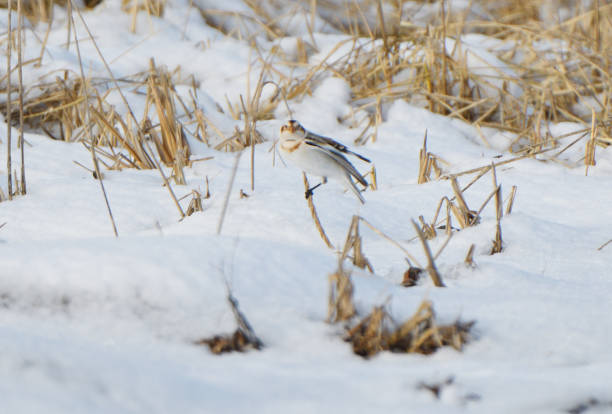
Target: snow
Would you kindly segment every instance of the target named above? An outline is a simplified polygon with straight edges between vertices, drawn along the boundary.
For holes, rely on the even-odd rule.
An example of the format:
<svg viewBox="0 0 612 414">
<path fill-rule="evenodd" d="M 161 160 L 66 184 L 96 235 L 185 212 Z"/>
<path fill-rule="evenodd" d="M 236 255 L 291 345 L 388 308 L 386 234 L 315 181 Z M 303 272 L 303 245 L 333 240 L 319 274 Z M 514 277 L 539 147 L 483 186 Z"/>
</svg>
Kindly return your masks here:
<svg viewBox="0 0 612 414">
<path fill-rule="evenodd" d="M 488 254 L 495 231 L 494 206 L 485 207 L 481 224 L 456 232 L 436 262 L 447 288 L 437 288 L 426 278 L 410 290 L 399 285 L 407 266 L 403 252 L 362 224 L 363 249 L 376 273 L 352 269 L 357 310 L 363 315 L 384 301 L 396 321 L 410 317 L 424 298 L 432 300 L 441 323 L 462 319 L 477 321 L 475 338 L 460 353 L 447 347 L 430 356 L 382 353 L 368 360 L 356 356 L 342 339 L 342 326 L 326 324 L 328 277 L 337 267 L 337 254 L 322 243 L 305 202 L 301 171 L 283 163 L 273 146 L 279 129 L 290 115 L 281 103 L 272 119 L 256 124 L 266 141 L 254 148 L 255 187 L 252 191 L 250 156 L 241 156 L 221 234 L 216 233 L 236 155 L 198 146 L 193 158 L 213 157 L 185 169 L 187 185 L 172 185 L 177 197 L 204 190 L 207 176 L 212 197 L 203 201 L 203 210 L 182 220 L 156 170 L 103 171 L 104 183 L 120 237 L 114 237 L 98 181 L 74 160 L 90 168 L 92 154 L 81 144 L 54 141 L 37 133 L 26 133 L 26 172 L 28 194 L 0 204 L 0 282 L 0 387 L 3 411 L 17 413 L 138 413 L 299 412 L 558 413 L 593 399 L 612 401 L 612 319 L 611 245 L 597 249 L 612 237 L 611 151 L 597 147 L 596 164 L 584 175 L 583 140 L 564 153 L 567 166 L 549 160 L 546 154 L 504 165 L 496 169 L 505 202 L 513 184 L 519 189 L 512 213 L 502 219 L 504 251 L 492 256 Z M 426 261 L 409 219 L 422 216 L 429 222 L 441 197 L 454 195 L 447 179 L 417 185 L 418 155 L 427 129 L 429 150 L 444 161 L 444 172 L 453 173 L 510 159 L 508 148 L 516 137 L 506 132 L 474 127 L 398 100 L 386 108 L 375 141 L 354 149 L 374 161 L 379 190 L 364 192 L 365 206 L 333 181 L 316 190 L 314 200 L 323 226 L 335 247 L 342 248 L 353 214 L 358 214 L 410 251 L 424 265 Z M 131 17 L 120 11 L 119 2 L 110 1 L 83 15 L 117 78 L 148 70 L 149 57 L 172 70 L 180 64 L 183 80 L 193 74 L 199 83 L 198 103 L 225 133 L 242 124 L 215 108 L 251 95 L 261 69 L 248 40 L 234 40 L 205 25 L 196 10 L 189 11 L 186 0 L 168 6 L 164 19 L 139 15 L 136 34 L 128 32 Z M 310 96 L 288 102 L 293 116 L 308 129 L 351 145 L 364 126 L 338 120 L 352 114 L 350 88 L 342 78 L 323 76 Z M 265 347 L 261 350 L 217 356 L 193 342 L 204 337 L 231 332 L 237 327 L 226 299 L 228 286 Z M 79 71 L 75 48 L 65 49 L 66 17 L 58 7 L 42 67 L 29 69 L 23 78 L 32 84 L 54 69 Z M 314 34 L 319 52 L 308 63 L 316 65 L 348 37 L 332 33 L 317 17 Z M 488 61 L 491 73 L 510 71 L 474 38 L 467 44 L 480 65 Z M 491 178 L 484 177 L 465 193 L 468 205 L 476 210 L 492 190 Z M 81 42 L 87 74 L 107 77 L 91 42 Z M 549 124 L 546 131 L 557 138 L 581 128 L 577 123 Z M 270 40 L 257 38 L 264 49 L 280 43 L 290 52 L 297 38 Z M 462 264 L 470 244 L 476 244 L 474 269 Z M 439 400 L 421 384 L 444 383 Z M 289 34 L 310 42 L 308 28 L 298 27 Z M 0 159 L 6 159 L 6 128 L 1 129 Z M 140 109 L 145 98 L 130 91 L 129 102 Z M 228 10 L 249 12 L 242 2 L 227 3 Z M 6 194 L 6 163 L 0 167 L 1 187 Z M 39 46 L 27 49 L 26 59 L 40 54 Z M 446 236 L 429 241 L 437 252 Z M 340 57 L 353 46 L 348 42 L 335 52 Z M 304 76 L 304 69 L 288 70 L 283 75 Z M 25 41 L 39 45 L 30 31 Z M 461 176 L 460 185 L 466 185 L 472 176 Z M 562 146 L 570 143 L 571 138 L 560 138 Z M 39 38 L 47 28 L 36 27 Z M 250 197 L 240 199 L 241 188 Z M 185 210 L 189 197 L 180 202 Z"/>
</svg>

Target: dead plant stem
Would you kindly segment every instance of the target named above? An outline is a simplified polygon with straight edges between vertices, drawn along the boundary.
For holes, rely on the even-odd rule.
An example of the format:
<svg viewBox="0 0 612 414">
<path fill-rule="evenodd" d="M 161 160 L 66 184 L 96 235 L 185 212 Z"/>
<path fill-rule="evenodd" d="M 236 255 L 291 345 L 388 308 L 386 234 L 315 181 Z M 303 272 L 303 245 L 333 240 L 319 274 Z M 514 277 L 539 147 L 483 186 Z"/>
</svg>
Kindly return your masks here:
<svg viewBox="0 0 612 414">
<path fill-rule="evenodd" d="M 7 53 L 7 181 L 8 199 L 11 200 L 13 195 L 12 184 L 12 161 L 11 157 L 12 153 L 12 118 L 11 75 L 11 63 L 12 41 L 12 0 L 8 0 L 8 30 Z"/>
<path fill-rule="evenodd" d="M 23 23 L 23 13 L 22 4 L 23 0 L 18 0 L 18 34 L 17 38 L 18 56 L 18 82 L 19 104 L 19 135 L 18 146 L 20 150 L 21 164 L 21 176 L 20 191 L 21 195 L 26 195 L 25 161 L 24 138 L 23 134 L 24 118 L 24 101 L 22 59 L 23 49 L 22 51 Z"/>
</svg>

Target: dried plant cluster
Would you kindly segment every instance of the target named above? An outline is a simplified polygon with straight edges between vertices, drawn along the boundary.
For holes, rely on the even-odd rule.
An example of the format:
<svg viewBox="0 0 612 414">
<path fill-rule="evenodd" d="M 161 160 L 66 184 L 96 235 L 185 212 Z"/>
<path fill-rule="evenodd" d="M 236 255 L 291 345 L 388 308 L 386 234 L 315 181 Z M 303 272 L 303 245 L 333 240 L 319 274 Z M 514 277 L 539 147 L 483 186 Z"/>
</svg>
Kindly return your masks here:
<svg viewBox="0 0 612 414">
<path fill-rule="evenodd" d="M 53 18 L 53 13 L 52 8 L 54 4 L 67 7 L 69 3 L 69 0 L 22 0 L 22 6 L 23 14 L 28 20 L 34 24 L 41 22 L 50 22 Z M 0 8 L 8 8 L 10 3 L 13 10 L 17 10 L 18 0 L 0 0 Z M 83 4 L 87 9 L 91 9 L 97 6 L 103 0 L 83 0 L 78 4 Z"/>
<path fill-rule="evenodd" d="M 512 132 L 517 136 L 510 150 L 515 151 L 541 145 L 556 145 L 547 134 L 547 123 L 565 121 L 584 123 L 587 130 L 593 119 L 598 128 L 597 144 L 608 145 L 611 134 L 609 100 L 612 95 L 612 60 L 608 51 L 612 49 L 612 6 L 594 1 L 591 10 L 581 10 L 566 2 L 576 14 L 559 24 L 550 24 L 551 20 L 541 15 L 548 2 L 543 1 L 512 2 L 474 1 L 470 10 L 453 13 L 446 1 L 440 1 L 437 15 L 433 15 L 427 25 L 409 20 L 410 16 L 403 14 L 405 2 L 385 2 L 373 0 L 351 3 L 344 12 L 344 23 L 338 23 L 347 33 L 370 37 L 371 43 L 355 43 L 349 53 L 318 68 L 321 72 L 333 68 L 335 75 L 345 78 L 351 86 L 355 102 L 363 108 L 373 107 L 372 116 L 378 121 L 381 103 L 402 99 L 425 106 L 431 111 L 458 118 L 479 126 L 489 126 Z M 492 37 L 501 45 L 494 54 L 512 70 L 501 70 L 474 53 L 460 38 L 468 34 L 485 34 Z M 368 20 L 365 10 L 377 10 L 377 17 Z M 487 11 L 476 16 L 471 10 Z M 485 72 L 478 69 L 487 65 L 491 69 Z M 381 3 L 387 11 L 383 17 Z"/>
<path fill-rule="evenodd" d="M 206 338 L 195 341 L 194 344 L 199 345 L 206 345 L 215 354 L 219 354 L 236 351 L 240 352 L 244 352 L 251 349 L 260 350 L 263 346 L 263 342 L 258 338 L 253 329 L 244 315 L 240 310 L 237 301 L 230 292 L 228 295 L 228 302 L 231 308 L 238 326 L 234 333 L 227 335 L 216 335 L 210 338 Z"/>
<path fill-rule="evenodd" d="M 441 347 L 450 346 L 460 351 L 470 339 L 474 321 L 464 322 L 458 320 L 453 323 L 441 325 L 437 323 L 432 303 L 426 300 L 421 303 L 412 317 L 401 323 L 394 321 L 383 305 L 377 306 L 367 315 L 354 322 L 357 315 L 353 301 L 353 286 L 350 276 L 339 266 L 338 270 L 330 276 L 330 295 L 328 307 L 328 321 L 333 323 L 346 322 L 345 340 L 351 343 L 355 354 L 365 357 L 370 357 L 382 351 L 388 351 L 402 353 L 412 353 L 431 354 Z"/>
<path fill-rule="evenodd" d="M 362 142 L 369 137 L 376 138 L 376 128 L 382 120 L 382 106 L 398 99 L 403 99 L 438 113 L 461 119 L 480 127 L 493 127 L 513 133 L 515 138 L 508 150 L 535 152 L 546 146 L 559 145 L 548 133 L 548 122 L 568 121 L 583 123 L 588 130 L 592 120 L 597 127 L 595 143 L 606 146 L 611 142 L 610 99 L 612 88 L 610 51 L 612 47 L 612 5 L 593 1 L 590 9 L 577 8 L 573 2 L 551 2 L 547 0 L 529 0 L 518 4 L 512 1 L 474 0 L 468 10 L 453 11 L 447 1 L 419 2 L 368 0 L 354 2 L 304 1 L 286 13 L 302 11 L 311 31 L 315 12 L 332 27 L 352 37 L 341 42 L 319 63 L 309 65 L 309 58 L 318 51 L 315 42 L 307 37 L 296 40 L 297 54 L 293 57 L 286 56 L 281 48 L 273 49 L 268 54 L 258 51 L 267 77 L 276 79 L 286 100 L 297 99 L 311 92 L 318 81 L 331 73 L 346 80 L 351 88 L 355 112 L 363 111 L 368 119 L 358 141 Z M 271 0 L 267 2 L 245 2 L 252 9 L 250 14 L 229 14 L 218 10 L 199 10 L 213 25 L 228 34 L 241 38 L 263 34 L 271 41 L 287 34 L 269 11 L 278 3 Z M 485 34 L 491 38 L 491 52 L 500 63 L 486 61 L 462 41 L 462 36 Z M 573 14 L 556 23 L 554 6 L 565 7 Z M 301 75 L 291 77 L 284 75 L 283 67 L 302 68 Z M 426 7 L 430 12 L 413 21 L 412 8 L 418 11 Z M 437 168 L 434 158 L 419 177 L 426 180 L 425 173 Z M 348 47 L 349 51 L 340 55 L 338 51 Z M 509 70 L 497 67 L 503 63 Z"/>
</svg>

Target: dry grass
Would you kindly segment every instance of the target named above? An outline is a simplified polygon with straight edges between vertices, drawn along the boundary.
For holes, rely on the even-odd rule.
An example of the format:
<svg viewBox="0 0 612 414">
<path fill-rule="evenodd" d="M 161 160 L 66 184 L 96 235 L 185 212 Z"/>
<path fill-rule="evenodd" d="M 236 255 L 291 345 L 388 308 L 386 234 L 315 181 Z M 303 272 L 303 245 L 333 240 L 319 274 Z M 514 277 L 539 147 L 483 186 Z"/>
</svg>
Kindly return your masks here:
<svg viewBox="0 0 612 414">
<path fill-rule="evenodd" d="M 216 335 L 210 338 L 201 339 L 194 342 L 195 345 L 207 345 L 213 354 L 218 354 L 237 351 L 242 352 L 252 349 L 259 350 L 263 347 L 263 342 L 257 336 L 244 315 L 240 310 L 237 301 L 230 292 L 228 294 L 228 300 L 236 321 L 238 328 L 231 335 Z"/>
<path fill-rule="evenodd" d="M 493 198 L 495 203 L 496 231 L 491 254 L 500 253 L 502 248 L 501 221 L 503 214 L 503 201 L 501 184 L 497 184 L 496 166 L 521 159 L 525 156 L 514 158 L 498 164 L 494 164 L 474 169 L 469 173 L 478 173 L 467 185 L 461 188 L 457 179 L 462 173 L 449 176 L 454 197 L 450 198 L 446 196 L 442 197 L 437 206 L 431 222 L 426 222 L 423 216 L 419 217 L 420 225 L 414 224 L 424 240 L 431 239 L 437 237 L 439 228 L 445 230 L 450 238 L 454 229 L 452 221 L 453 216 L 460 230 L 480 223 L 483 210 Z M 489 172 L 491 173 L 493 188 L 491 192 L 485 199 L 477 210 L 470 209 L 463 194 L 474 184 Z M 513 186 L 506 200 L 506 215 L 511 213 L 517 190 L 517 186 Z M 440 217 L 444 206 L 446 206 L 446 213 L 444 217 Z M 466 258 L 466 264 L 472 261 Z"/>
<path fill-rule="evenodd" d="M 585 167 L 595 164 L 595 145 L 608 145 L 611 141 L 609 99 L 612 94 L 611 59 L 604 51 L 612 48 L 612 6 L 605 5 L 587 10 L 575 9 L 575 15 L 559 24 L 551 24 L 542 0 L 530 0 L 522 3 L 475 0 L 473 5 L 487 11 L 486 20 L 469 12 L 450 10 L 446 2 L 425 2 L 421 5 L 434 11 L 423 22 L 411 22 L 411 15 L 401 8 L 404 3 L 367 0 L 339 5 L 323 1 L 302 1 L 299 6 L 326 19 L 334 27 L 354 37 L 343 41 L 316 65 L 308 66 L 308 56 L 317 51 L 316 46 L 299 38 L 296 61 L 288 61 L 279 48 L 274 48 L 265 57 L 255 41 L 253 45 L 261 71 L 253 96 L 245 97 L 238 102 L 227 102 L 227 110 L 232 117 L 244 120 L 244 127 L 225 137 L 195 102 L 186 119 L 178 119 L 176 112 L 177 99 L 170 73 L 153 65 L 146 80 L 148 103 L 155 111 L 160 124 L 149 123 L 147 114 L 138 123 L 104 105 L 104 93 L 93 99 L 92 117 L 101 132 L 96 145 L 110 148 L 99 150 L 99 155 L 110 159 L 107 168 L 154 168 L 154 163 L 141 140 L 152 139 L 163 163 L 175 168 L 175 181 L 182 182 L 180 169 L 189 162 L 189 150 L 182 137 L 185 122 L 196 125 L 196 135 L 205 142 L 207 130 L 223 138 L 216 148 L 233 151 L 245 149 L 263 140 L 256 127 L 257 121 L 270 118 L 278 104 L 309 94 L 320 79 L 332 73 L 345 79 L 351 87 L 355 112 L 367 114 L 368 121 L 357 140 L 361 143 L 377 137 L 377 129 L 382 120 L 382 104 L 403 99 L 431 110 L 481 126 L 490 126 L 513 132 L 516 137 L 509 150 L 517 152 L 529 147 L 531 155 L 545 147 L 555 147 L 560 143 L 547 133 L 547 122 L 571 121 L 583 123 L 592 132 L 585 146 Z M 83 80 L 64 74 L 53 82 L 28 88 L 45 89 L 25 105 L 27 120 L 57 139 L 73 140 L 85 117 Z M 239 37 L 245 35 L 224 28 L 228 18 L 253 31 L 251 37 L 264 33 L 270 40 L 285 35 L 276 17 L 269 13 L 272 4 L 245 1 L 251 13 L 227 15 L 218 10 L 199 10 L 213 26 Z M 484 34 L 508 43 L 496 55 L 512 69 L 511 73 L 494 69 L 483 75 L 469 62 L 478 59 L 462 41 L 448 43 L 445 39 L 471 33 Z M 427 151 L 426 138 L 421 152 L 418 180 L 420 184 L 443 175 L 437 157 Z M 165 0 L 124 0 L 124 11 L 134 15 L 141 11 L 162 17 Z M 26 6 L 39 11 L 38 20 L 49 20 L 43 11 L 50 1 L 26 1 Z M 259 103 L 263 87 L 271 83 L 277 86 L 277 95 L 264 103 Z M 289 78 L 278 65 L 307 68 L 303 75 Z M 351 46 L 349 52 L 339 57 L 334 53 L 347 44 Z M 356 42 L 356 36 L 369 38 L 370 42 Z M 92 86 L 97 82 L 88 78 L 85 82 Z M 470 216 L 462 220 L 469 226 Z M 252 167 L 252 189 L 255 179 Z"/>
<path fill-rule="evenodd" d="M 430 153 L 427 149 L 427 131 L 426 129 L 423 142 L 423 146 L 419 153 L 419 166 L 417 183 L 422 184 L 428 182 L 432 180 L 431 176 L 432 170 L 436 173 L 434 179 L 438 179 L 441 175 L 441 168 L 439 167 L 437 158 L 434 154 Z"/>
<path fill-rule="evenodd" d="M 148 16 L 162 17 L 163 16 L 166 0 L 122 0 L 121 8 L 125 12 L 131 15 L 130 31 L 134 33 L 136 30 L 136 26 L 138 13 L 143 11 L 147 13 Z"/>
<path fill-rule="evenodd" d="M 384 350 L 401 353 L 419 353 L 427 355 L 431 354 L 443 346 L 450 346 L 459 351 L 463 349 L 464 344 L 470 340 L 474 321 L 462 322 L 458 320 L 451 324 L 439 325 L 436 320 L 432 302 L 425 300 L 420 305 L 413 316 L 401 324 L 394 323 L 392 319 L 383 306 L 375 307 L 370 314 L 360 320 L 357 324 L 347 331 L 345 339 L 352 344 L 355 354 L 368 358 Z"/>
<path fill-rule="evenodd" d="M 528 148 L 536 151 L 559 143 L 548 134 L 548 123 L 566 121 L 584 123 L 586 128 L 592 123 L 597 126 L 597 134 L 593 134 L 593 141 L 602 146 L 612 142 L 609 102 L 612 91 L 612 58 L 603 51 L 612 49 L 612 4 L 586 10 L 574 9 L 576 15 L 559 24 L 552 24 L 542 12 L 545 6 L 542 0 L 530 0 L 519 5 L 515 2 L 495 2 L 484 0 L 472 2 L 488 11 L 487 21 L 466 11 L 454 13 L 446 9 L 445 2 L 438 2 L 439 9 L 425 28 L 414 23 L 397 7 L 404 2 L 384 2 L 384 15 L 381 1 L 366 0 L 337 7 L 318 1 L 316 7 L 331 10 L 326 16 L 331 24 L 350 35 L 371 38 L 369 43 L 357 42 L 355 38 L 342 41 L 319 64 L 309 67 L 305 76 L 280 80 L 286 99 L 295 99 L 310 93 L 320 78 L 332 73 L 345 79 L 351 87 L 356 110 L 367 110 L 374 131 L 382 120 L 380 104 L 403 99 L 437 113 L 461 119 L 479 127 L 487 126 L 515 133 L 515 139 L 508 149 L 516 153 Z M 488 64 L 461 41 L 459 35 L 471 34 L 486 34 L 506 44 L 493 53 L 510 68 L 504 71 L 495 67 L 495 62 Z M 436 169 L 424 146 L 419 173 L 419 182 L 425 182 L 432 168 Z M 348 44 L 351 51 L 339 57 L 334 53 Z M 287 62 L 290 66 L 300 62 Z M 487 71 L 480 70 L 490 64 Z"/>
<path fill-rule="evenodd" d="M 53 82 L 42 83 L 31 87 L 25 92 L 24 107 L 24 118 L 27 126 L 32 129 L 39 129 L 43 131 L 52 139 L 70 141 L 81 138 L 86 117 L 85 112 L 87 108 L 85 102 L 85 85 L 80 77 L 71 75 L 68 71 L 64 71 L 60 76 L 56 76 Z M 14 101 L 11 107 L 11 118 L 15 118 L 19 115 Z M 3 103 L 0 108 L 4 115 L 8 115 L 8 103 Z M 90 100 L 94 101 L 96 97 L 92 96 Z"/>
<path fill-rule="evenodd" d="M 185 212 L 186 216 L 190 216 L 196 212 L 200 212 L 204 210 L 203 209 L 202 197 L 201 193 L 196 190 L 192 190 L 192 192 L 187 196 L 191 195 L 192 197 L 188 206 Z"/>
<path fill-rule="evenodd" d="M 375 272 L 369 260 L 365 256 L 362 247 L 363 242 L 359 230 L 360 216 L 354 215 L 351 221 L 344 247 L 340 255 L 340 261 L 343 262 L 345 258 L 350 257 L 353 264 L 359 268 L 366 269 L 371 273 Z M 348 255 L 352 252 L 352 256 Z"/>
<path fill-rule="evenodd" d="M 458 320 L 453 323 L 441 325 L 437 323 L 432 303 L 427 300 L 422 302 L 412 317 L 402 323 L 396 323 L 391 317 L 383 305 L 374 307 L 370 313 L 356 322 L 353 322 L 357 314 L 354 302 L 354 288 L 350 275 L 342 268 L 342 259 L 340 259 L 338 268 L 329 278 L 329 293 L 327 322 L 332 323 L 344 322 L 346 327 L 345 340 L 352 343 L 353 353 L 368 358 L 382 351 L 429 354 L 444 346 L 451 346 L 460 351 L 471 338 L 471 332 L 475 322 L 462 322 Z"/>
<path fill-rule="evenodd" d="M 327 322 L 334 323 L 344 321 L 348 321 L 356 315 L 356 311 L 353 301 L 353 285 L 349 274 L 345 272 L 340 261 L 337 271 L 329 276 L 329 280 L 330 288 L 329 293 Z"/>
<path fill-rule="evenodd" d="M 52 81 L 31 86 L 25 93 L 24 108 L 24 119 L 27 127 L 31 130 L 43 132 L 54 140 L 80 141 L 94 148 L 106 168 L 113 169 L 135 168 L 142 169 L 156 168 L 154 157 L 158 157 L 162 163 L 173 168 L 173 177 L 178 184 L 184 183 L 182 168 L 190 164 L 191 152 L 185 137 L 185 122 L 179 112 L 188 113 L 187 120 L 196 111 L 190 111 L 175 90 L 173 75 L 167 69 L 155 66 L 153 60 L 148 74 L 137 74 L 131 79 L 125 79 L 120 87 L 146 88 L 145 112 L 139 124 L 128 114 L 119 114 L 114 106 L 107 103 L 106 98 L 114 89 L 108 87 L 110 79 L 84 79 L 65 70 Z M 18 108 L 13 101 L 11 116 L 13 120 L 18 114 Z M 6 116 L 8 107 L 6 103 L 2 103 L 0 109 Z M 151 142 L 157 151 L 154 155 L 147 147 Z M 90 126 L 93 133 L 90 141 L 86 133 Z M 195 138 L 204 139 L 196 134 Z"/>
<path fill-rule="evenodd" d="M 67 6 L 68 0 L 22 0 L 23 15 L 33 24 L 36 24 L 40 22 L 50 22 L 53 18 L 53 11 L 52 9 L 53 5 L 59 5 L 65 7 Z M 83 5 L 88 9 L 93 9 L 103 0 L 83 0 Z M 8 8 L 9 0 L 0 0 L 0 8 Z M 12 8 L 17 11 L 17 0 L 12 0 Z"/>
</svg>

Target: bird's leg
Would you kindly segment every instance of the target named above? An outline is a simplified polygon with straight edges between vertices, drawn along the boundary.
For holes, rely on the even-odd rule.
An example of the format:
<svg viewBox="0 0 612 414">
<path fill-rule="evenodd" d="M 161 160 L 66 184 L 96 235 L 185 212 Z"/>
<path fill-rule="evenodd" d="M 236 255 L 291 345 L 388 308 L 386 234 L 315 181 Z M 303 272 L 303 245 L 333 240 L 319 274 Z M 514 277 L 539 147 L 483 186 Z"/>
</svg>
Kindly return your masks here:
<svg viewBox="0 0 612 414">
<path fill-rule="evenodd" d="M 313 191 L 317 188 L 323 184 L 325 184 L 327 181 L 327 177 L 323 177 L 322 182 L 308 189 L 305 193 L 305 198 L 307 199 L 309 198 L 313 195 Z"/>
</svg>

